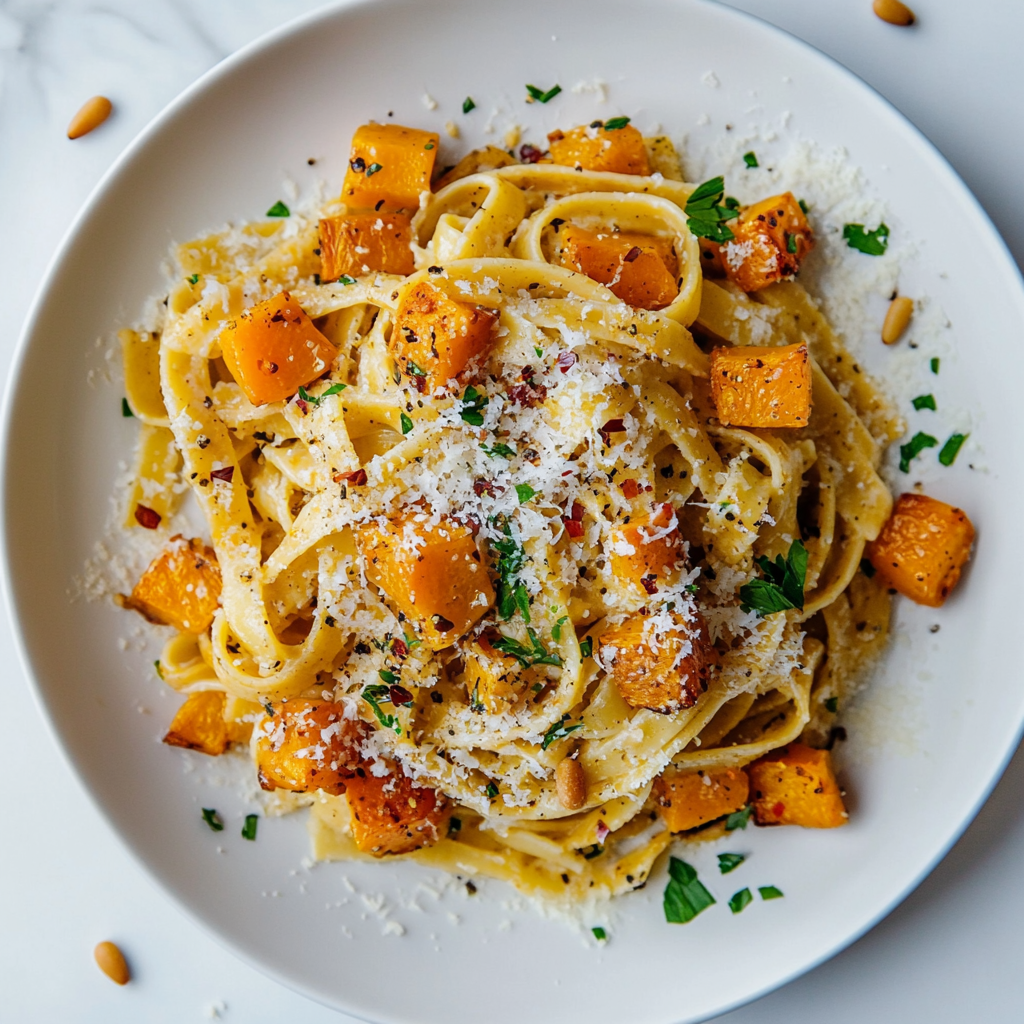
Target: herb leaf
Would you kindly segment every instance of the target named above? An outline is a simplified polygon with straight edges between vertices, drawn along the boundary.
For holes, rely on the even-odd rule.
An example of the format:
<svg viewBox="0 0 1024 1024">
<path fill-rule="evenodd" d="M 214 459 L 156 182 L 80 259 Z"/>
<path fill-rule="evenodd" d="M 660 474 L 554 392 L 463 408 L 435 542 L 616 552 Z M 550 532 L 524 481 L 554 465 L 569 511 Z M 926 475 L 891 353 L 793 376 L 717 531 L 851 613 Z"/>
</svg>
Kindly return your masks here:
<svg viewBox="0 0 1024 1024">
<path fill-rule="evenodd" d="M 763 579 L 756 579 L 740 587 L 741 608 L 745 611 L 755 610 L 761 617 L 793 608 L 804 608 L 804 587 L 808 558 L 807 550 L 800 540 L 794 540 L 791 545 L 785 561 L 779 554 L 773 564 L 765 555 L 756 560 L 764 575 Z"/>
<path fill-rule="evenodd" d="M 568 713 L 563 715 L 559 722 L 553 724 L 546 732 L 542 741 L 542 749 L 547 750 L 550 745 L 556 741 L 567 736 L 571 733 L 581 728 L 583 724 L 581 721 L 573 725 L 566 725 L 570 717 Z"/>
<path fill-rule="evenodd" d="M 558 619 L 556 623 L 552 628 L 552 637 L 556 642 L 560 641 L 562 625 L 568 620 L 568 615 L 564 615 Z"/>
<path fill-rule="evenodd" d="M 629 125 L 631 118 L 624 116 L 619 116 L 605 121 L 603 128 L 607 131 L 622 129 Z"/>
<path fill-rule="evenodd" d="M 403 411 L 400 416 L 401 428 L 403 435 L 410 433 L 413 428 L 413 420 Z"/>
<path fill-rule="evenodd" d="M 744 162 L 747 168 L 755 168 L 759 167 L 758 159 L 753 151 L 749 151 L 743 155 Z"/>
<path fill-rule="evenodd" d="M 833 696 L 829 698 L 824 702 L 827 710 L 834 715 L 838 710 L 838 697 Z"/>
<path fill-rule="evenodd" d="M 462 110 L 464 114 L 467 114 L 477 107 L 472 98 L 467 96 L 462 105 Z"/>
<path fill-rule="evenodd" d="M 728 831 L 734 831 L 738 829 L 745 829 L 753 812 L 753 808 L 750 804 L 738 811 L 734 812 L 727 816 L 725 823 L 725 829 Z"/>
<path fill-rule="evenodd" d="M 298 395 L 299 399 L 318 407 L 323 399 L 340 393 L 347 388 L 347 385 L 342 383 L 335 383 L 318 396 L 310 394 L 301 384 L 298 389 Z"/>
<path fill-rule="evenodd" d="M 919 411 L 923 409 L 928 409 L 934 411 L 938 408 L 933 394 L 927 394 L 916 397 L 912 399 L 912 404 L 915 410 Z"/>
<path fill-rule="evenodd" d="M 952 465 L 956 458 L 961 447 L 969 435 L 954 433 L 950 437 L 945 443 L 940 451 L 938 458 L 942 465 L 947 467 Z"/>
<path fill-rule="evenodd" d="M 775 886 L 761 886 L 758 890 L 763 900 L 768 900 L 780 898 L 784 897 L 784 893 Z"/>
<path fill-rule="evenodd" d="M 257 833 L 258 820 L 259 816 L 255 813 L 246 815 L 244 824 L 241 833 L 242 837 L 250 841 L 255 841 Z"/>
<path fill-rule="evenodd" d="M 402 730 L 395 715 L 385 713 L 380 706 L 381 702 L 391 702 L 390 686 L 385 684 L 370 684 L 363 688 L 361 696 L 372 708 L 379 723 L 386 729 L 393 729 L 397 735 L 401 736 Z"/>
<path fill-rule="evenodd" d="M 520 505 L 527 504 L 537 493 L 529 484 L 516 484 L 515 488 Z"/>
<path fill-rule="evenodd" d="M 496 602 L 499 615 L 504 620 L 510 619 L 518 608 L 522 614 L 525 622 L 530 623 L 529 602 L 529 595 L 520 577 L 527 556 L 524 550 L 513 537 L 510 524 L 506 521 L 502 524 L 503 539 L 492 541 L 491 546 L 499 553 L 495 568 L 498 574 L 496 593 Z"/>
<path fill-rule="evenodd" d="M 607 934 L 605 928 L 598 926 L 592 927 L 592 932 L 596 940 L 601 941 L 607 941 Z"/>
<path fill-rule="evenodd" d="M 481 443 L 481 449 L 489 458 L 498 457 L 511 458 L 515 457 L 516 453 L 509 445 L 501 442 L 497 442 L 490 446 Z"/>
<path fill-rule="evenodd" d="M 579 642 L 580 658 L 591 657 L 593 652 L 593 638 L 589 636 L 586 636 Z"/>
<path fill-rule="evenodd" d="M 938 442 L 936 438 L 923 432 L 917 432 L 907 444 L 901 445 L 900 450 L 900 460 L 899 467 L 902 472 L 909 473 L 910 469 L 910 462 L 925 449 L 937 446 Z"/>
<path fill-rule="evenodd" d="M 744 888 L 733 895 L 729 901 L 729 907 L 733 914 L 737 914 L 741 912 L 753 901 L 753 897 L 749 888 Z"/>
<path fill-rule="evenodd" d="M 520 641 L 513 638 L 501 635 L 493 643 L 494 648 L 516 659 L 524 669 L 540 664 L 562 666 L 562 658 L 557 653 L 549 653 L 532 628 L 528 627 L 527 632 L 532 646 L 528 647 Z"/>
<path fill-rule="evenodd" d="M 287 205 L 279 200 L 266 212 L 266 216 L 271 217 L 286 217 L 290 216 L 290 211 Z"/>
<path fill-rule="evenodd" d="M 466 390 L 462 399 L 462 407 L 460 414 L 463 421 L 473 426 L 483 426 L 483 411 L 489 404 L 489 398 L 477 390 L 474 386 L 470 385 Z"/>
<path fill-rule="evenodd" d="M 718 854 L 719 869 L 722 875 L 727 874 L 734 870 L 746 860 L 745 855 L 729 853 Z"/>
<path fill-rule="evenodd" d="M 384 169 L 380 163 L 374 162 L 367 167 L 366 172 L 366 177 L 368 178 L 378 172 Z"/>
<path fill-rule="evenodd" d="M 936 357 L 930 358 L 930 369 L 933 374 L 938 375 L 940 366 L 940 358 Z"/>
<path fill-rule="evenodd" d="M 121 406 L 122 417 L 127 418 L 133 418 L 134 416 L 126 397 L 123 396 Z"/>
<path fill-rule="evenodd" d="M 868 255 L 877 256 L 883 255 L 887 249 L 890 230 L 884 222 L 875 230 L 866 230 L 863 224 L 848 223 L 843 226 L 843 237 L 849 247 L 857 250 Z"/>
<path fill-rule="evenodd" d="M 338 278 L 336 283 L 339 283 L 346 286 L 352 285 L 357 283 L 356 279 L 346 274 L 343 274 Z"/>
<path fill-rule="evenodd" d="M 489 799 L 495 799 L 499 794 L 498 786 L 492 781 L 486 785 L 485 792 Z"/>
<path fill-rule="evenodd" d="M 187 279 L 191 285 L 197 284 L 200 276 L 198 273 L 193 273 L 195 274 L 190 275 Z"/>
<path fill-rule="evenodd" d="M 526 89 L 529 96 L 532 100 L 545 104 L 560 93 L 562 90 L 561 86 L 556 84 L 551 89 L 544 91 L 533 85 L 527 84 Z"/>
<path fill-rule="evenodd" d="M 718 176 L 698 186 L 688 199 L 685 208 L 691 232 L 698 237 L 703 237 L 720 243 L 732 240 L 735 236 L 725 222 L 739 216 L 739 210 L 728 205 L 721 205 L 724 195 L 724 177 Z"/>
<path fill-rule="evenodd" d="M 202 813 L 203 820 L 207 823 L 211 830 L 220 832 L 224 829 L 224 824 L 218 813 L 215 809 L 203 808 Z"/>
<path fill-rule="evenodd" d="M 716 902 L 714 898 L 698 879 L 696 870 L 684 861 L 671 856 L 669 867 L 670 880 L 665 890 L 663 904 L 666 921 L 670 923 L 686 923 L 692 920 L 701 912 Z"/>
</svg>

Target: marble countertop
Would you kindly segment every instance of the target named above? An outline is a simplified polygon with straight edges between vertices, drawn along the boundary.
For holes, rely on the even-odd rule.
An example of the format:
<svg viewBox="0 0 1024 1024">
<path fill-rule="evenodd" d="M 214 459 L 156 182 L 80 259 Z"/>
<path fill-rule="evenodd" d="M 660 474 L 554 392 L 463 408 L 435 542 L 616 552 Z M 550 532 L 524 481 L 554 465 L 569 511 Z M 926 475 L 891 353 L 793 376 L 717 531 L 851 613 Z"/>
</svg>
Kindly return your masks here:
<svg viewBox="0 0 1024 1024">
<path fill-rule="evenodd" d="M 49 735 L 15 655 L 9 624 L 0 621 L 0 705 L 6 720 L 4 765 L 9 769 L 0 845 L 0 1020 L 39 1022 L 235 1021 L 341 1023 L 349 1019 L 293 994 L 241 963 L 183 916 L 131 858 L 89 800 Z M 212 65 L 269 29 L 321 5 L 315 0 L 0 0 L 0 233 L 0 373 L 6 379 L 22 322 L 51 255 L 89 191 L 128 142 L 168 101 Z M 1019 953 L 1024 917 L 1024 754 L 1018 753 L 977 819 L 937 869 L 896 911 L 852 947 L 796 982 L 720 1020 L 741 1024 L 828 1019 L 831 1023 L 1020 1020 L 1024 989 Z M 977 195 L 1021 264 L 1024 259 L 1024 205 L 1017 200 L 1024 145 L 1019 123 L 1024 67 L 1018 52 L 1024 33 L 1024 5 L 1003 0 L 913 0 L 920 20 L 912 31 L 888 27 L 871 15 L 870 0 L 730 0 L 732 5 L 771 21 L 830 54 L 878 89 L 936 144 Z M 69 118 L 86 98 L 98 92 L 111 97 L 117 112 L 101 130 L 72 145 L 64 135 Z M 93 944 L 109 937 L 129 953 L 135 981 L 121 990 L 102 977 L 90 958 Z"/>
</svg>

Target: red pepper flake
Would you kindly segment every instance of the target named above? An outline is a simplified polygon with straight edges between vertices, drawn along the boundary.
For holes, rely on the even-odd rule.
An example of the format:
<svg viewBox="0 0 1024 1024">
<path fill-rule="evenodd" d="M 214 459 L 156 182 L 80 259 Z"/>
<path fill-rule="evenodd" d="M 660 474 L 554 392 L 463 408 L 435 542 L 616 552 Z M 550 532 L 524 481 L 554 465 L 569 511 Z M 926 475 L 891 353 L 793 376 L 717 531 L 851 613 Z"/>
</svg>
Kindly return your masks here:
<svg viewBox="0 0 1024 1024">
<path fill-rule="evenodd" d="M 642 253 L 640 246 L 634 246 L 627 252 L 623 258 L 624 262 L 629 263 L 635 261 Z"/>
<path fill-rule="evenodd" d="M 295 405 L 299 408 L 303 415 L 308 415 L 308 404 L 304 400 L 296 398 L 295 401 Z"/>
<path fill-rule="evenodd" d="M 147 529 L 156 529 L 159 525 L 162 519 L 161 515 L 154 510 L 141 504 L 137 504 L 135 510 L 134 515 L 137 522 L 143 527 Z"/>
<path fill-rule="evenodd" d="M 772 806 L 772 814 L 776 817 L 781 817 L 785 811 L 784 805 L 781 801 Z"/>
<path fill-rule="evenodd" d="M 543 151 L 531 144 L 523 144 L 520 148 L 520 158 L 522 162 L 533 164 L 538 162 L 544 155 Z"/>
<path fill-rule="evenodd" d="M 407 656 L 408 652 L 408 648 L 404 640 L 398 638 L 392 639 L 391 648 L 392 652 L 399 658 L 403 658 Z"/>
<path fill-rule="evenodd" d="M 607 421 L 599 431 L 600 434 L 606 446 L 610 445 L 610 433 L 621 432 L 625 430 L 624 421 L 620 418 Z"/>
<path fill-rule="evenodd" d="M 582 520 L 584 513 L 584 508 L 580 502 L 574 501 L 572 506 L 571 515 L 571 519 L 578 522 Z"/>
<path fill-rule="evenodd" d="M 508 391 L 509 398 L 518 405 L 528 408 L 537 405 L 545 400 L 547 393 L 547 388 L 542 384 L 535 384 L 532 380 L 522 384 L 513 385 Z"/>
<path fill-rule="evenodd" d="M 229 483 L 232 481 L 234 470 L 234 466 L 229 466 L 224 468 L 216 469 L 211 471 L 211 478 L 224 482 Z"/>
<path fill-rule="evenodd" d="M 477 497 L 481 497 L 485 494 L 491 497 L 496 497 L 496 488 L 494 482 L 481 478 L 474 480 L 473 488 L 474 492 Z M 502 492 L 505 488 L 498 488 Z"/>
<path fill-rule="evenodd" d="M 361 486 L 367 484 L 367 475 L 365 469 L 361 468 L 352 471 L 341 473 L 334 473 L 332 480 L 337 483 L 347 482 L 357 486 Z"/>
<path fill-rule="evenodd" d="M 454 629 L 454 623 L 438 613 L 430 618 L 435 628 L 442 633 L 447 633 Z"/>
<path fill-rule="evenodd" d="M 392 704 L 396 706 L 405 705 L 411 705 L 414 699 L 412 693 L 404 687 L 396 684 L 391 684 L 389 691 L 389 696 Z"/>
<path fill-rule="evenodd" d="M 652 595 L 656 594 L 659 591 L 656 583 L 657 578 L 655 574 L 649 574 L 641 578 L 640 582 L 647 594 Z"/>
<path fill-rule="evenodd" d="M 606 838 L 610 834 L 611 830 L 603 820 L 599 820 L 596 827 L 596 837 L 598 845 L 603 845 Z"/>
<path fill-rule="evenodd" d="M 583 536 L 584 530 L 582 523 L 569 518 L 563 517 L 562 521 L 568 535 L 573 538 L 577 539 Z"/>
<path fill-rule="evenodd" d="M 463 523 L 472 537 L 476 537 L 480 531 L 480 521 L 474 517 L 470 516 L 464 519 Z"/>
<path fill-rule="evenodd" d="M 556 364 L 561 372 L 565 374 L 578 362 L 578 358 L 575 352 L 567 350 L 559 353 L 556 360 Z"/>
<path fill-rule="evenodd" d="M 257 368 L 262 372 L 268 375 L 272 375 L 277 373 L 279 369 L 278 364 L 268 360 L 257 359 Z"/>
<path fill-rule="evenodd" d="M 632 499 L 637 497 L 641 490 L 638 483 L 635 479 L 630 478 L 623 481 L 620 485 L 624 495 L 627 499 Z"/>
</svg>

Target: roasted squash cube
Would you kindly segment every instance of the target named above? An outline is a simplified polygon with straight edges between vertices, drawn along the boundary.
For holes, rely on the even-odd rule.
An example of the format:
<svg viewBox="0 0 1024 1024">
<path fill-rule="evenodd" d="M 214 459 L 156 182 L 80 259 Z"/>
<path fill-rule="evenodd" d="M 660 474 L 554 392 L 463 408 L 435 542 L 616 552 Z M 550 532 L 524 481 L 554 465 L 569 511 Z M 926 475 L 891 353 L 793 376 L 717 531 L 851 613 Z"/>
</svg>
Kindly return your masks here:
<svg viewBox="0 0 1024 1024">
<path fill-rule="evenodd" d="M 209 629 L 220 600 L 222 580 L 215 552 L 198 539 L 185 540 L 181 535 L 173 537 L 167 548 L 149 565 L 128 598 L 120 600 L 123 606 L 137 610 L 148 620 L 157 624 L 171 625 L 182 632 L 200 634 Z"/>
<path fill-rule="evenodd" d="M 556 164 L 594 171 L 641 175 L 649 175 L 651 170 L 647 151 L 642 134 L 631 125 L 608 130 L 600 121 L 564 132 L 560 130 L 548 134 L 549 147 L 552 160 Z"/>
<path fill-rule="evenodd" d="M 311 320 L 288 292 L 283 292 L 247 310 L 226 325 L 220 339 L 225 363 L 250 402 L 256 406 L 283 400 L 296 393 L 299 387 L 308 385 L 326 372 L 337 355 L 337 349 L 313 324 Z"/>
<path fill-rule="evenodd" d="M 665 582 L 681 558 L 681 536 L 675 511 L 672 505 L 666 503 L 657 507 L 649 517 L 632 517 L 628 524 L 611 526 L 606 547 L 609 554 L 612 575 L 616 578 L 630 581 L 637 590 L 649 594 L 656 594 L 659 582 Z"/>
<path fill-rule="evenodd" d="M 811 409 L 811 368 L 806 344 L 796 344 L 782 347 L 740 346 L 714 349 L 711 358 L 711 373 L 712 394 L 719 419 L 723 425 L 760 428 L 799 428 L 807 425 Z"/>
<path fill-rule="evenodd" d="M 429 514 L 408 508 L 390 516 L 382 522 L 372 521 L 358 528 L 356 536 L 367 578 L 379 587 L 413 625 L 426 645 L 434 651 L 455 644 L 487 611 L 494 602 L 494 592 L 472 535 L 467 527 L 445 517 L 433 523 Z"/>
<path fill-rule="evenodd" d="M 475 710 L 483 709 L 492 714 L 498 714 L 508 711 L 521 697 L 533 679 L 531 671 L 522 669 L 516 659 L 497 651 L 485 634 L 463 647 L 463 657 L 465 666 L 464 679 L 470 706 Z"/>
<path fill-rule="evenodd" d="M 471 359 L 484 353 L 489 345 L 492 326 L 496 319 L 494 312 L 455 300 L 428 282 L 422 281 L 406 288 L 400 300 L 389 343 L 390 350 L 399 367 L 418 387 L 431 393 L 459 377 Z"/>
<path fill-rule="evenodd" d="M 324 283 L 335 281 L 343 275 L 357 276 L 377 271 L 391 274 L 408 275 L 414 271 L 414 260 L 411 247 L 412 237 L 411 220 L 408 215 L 399 213 L 381 214 L 375 212 L 325 218 L 319 221 L 319 237 L 321 253 L 321 279 Z"/>
<path fill-rule="evenodd" d="M 561 248 L 559 258 L 562 265 L 575 270 L 607 286 L 622 301 L 639 308 L 660 309 L 670 304 L 678 294 L 678 261 L 671 240 L 631 233 L 597 233 L 569 224 L 560 229 Z"/>
<path fill-rule="evenodd" d="M 269 704 L 267 714 L 257 725 L 256 757 L 258 781 L 264 790 L 283 789 L 298 792 L 322 791 L 335 796 L 344 792 L 346 780 L 352 776 L 359 762 L 359 747 L 367 733 L 367 727 L 359 720 L 346 718 L 344 705 L 333 701 L 292 698 Z"/>
<path fill-rule="evenodd" d="M 402 209 L 415 210 L 420 206 L 420 194 L 429 190 L 439 139 L 438 134 L 392 124 L 367 124 L 358 128 L 353 136 L 349 164 L 344 181 L 341 199 L 351 207 L 391 211 Z"/>
<path fill-rule="evenodd" d="M 898 499 L 878 538 L 867 546 L 867 556 L 882 580 L 889 586 L 918 603 L 932 607 L 941 607 L 958 582 L 963 568 L 970 556 L 975 530 L 970 520 L 962 510 L 922 494 L 905 492 Z"/>
<path fill-rule="evenodd" d="M 599 640 L 600 663 L 612 676 L 624 700 L 632 707 L 644 707 L 660 713 L 669 713 L 693 706 L 707 688 L 711 665 L 715 657 L 703 619 L 698 615 L 688 621 L 678 614 L 673 615 L 674 627 L 663 632 L 642 611 L 630 617 L 619 626 L 604 632 Z"/>
<path fill-rule="evenodd" d="M 758 825 L 800 825 L 807 828 L 831 828 L 847 824 L 848 817 L 833 770 L 829 751 L 812 748 L 801 743 L 794 743 L 772 752 L 748 766 L 755 818 Z"/>
<path fill-rule="evenodd" d="M 730 768 L 718 771 L 683 771 L 669 767 L 655 781 L 653 792 L 659 812 L 669 831 L 674 833 L 690 830 L 746 807 L 749 795 L 749 778 L 742 769 Z"/>
<path fill-rule="evenodd" d="M 798 202 L 792 194 L 788 192 L 764 200 L 745 209 L 737 220 L 729 224 L 736 238 L 721 245 L 721 256 L 726 275 L 744 291 L 754 291 L 797 273 L 802 261 L 814 246 L 813 232 Z"/>
<path fill-rule="evenodd" d="M 220 691 L 199 691 L 191 694 L 176 713 L 163 740 L 165 744 L 191 749 L 213 756 L 223 754 L 233 739 L 229 725 L 224 716 L 225 694 Z"/>
<path fill-rule="evenodd" d="M 348 782 L 346 796 L 350 808 L 352 836 L 359 850 L 377 857 L 407 853 L 433 844 L 447 835 L 451 809 L 450 802 L 435 788 L 415 785 L 400 765 L 388 763 L 389 772 L 382 776 L 374 773 L 373 768 L 379 765 L 364 762 Z"/>
</svg>

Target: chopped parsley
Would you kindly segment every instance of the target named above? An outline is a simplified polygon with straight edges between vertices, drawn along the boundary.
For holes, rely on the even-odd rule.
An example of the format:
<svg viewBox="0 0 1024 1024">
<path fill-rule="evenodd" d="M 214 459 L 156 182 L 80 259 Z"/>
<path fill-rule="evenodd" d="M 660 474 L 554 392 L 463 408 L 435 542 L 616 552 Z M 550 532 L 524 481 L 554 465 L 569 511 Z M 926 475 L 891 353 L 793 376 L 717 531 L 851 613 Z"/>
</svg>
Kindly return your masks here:
<svg viewBox="0 0 1024 1024">
<path fill-rule="evenodd" d="M 466 390 L 462 399 L 462 408 L 460 414 L 463 421 L 473 426 L 483 426 L 483 411 L 489 404 L 489 398 L 477 390 L 474 386 L 470 385 Z"/>
<path fill-rule="evenodd" d="M 156 660 L 154 663 L 154 667 L 159 679 L 163 680 L 164 678 L 162 667 L 160 661 Z"/>
<path fill-rule="evenodd" d="M 925 449 L 937 446 L 938 442 L 936 438 L 923 432 L 917 432 L 908 443 L 900 446 L 900 460 L 899 467 L 902 472 L 909 473 L 910 469 L 910 462 Z"/>
<path fill-rule="evenodd" d="M 940 451 L 938 458 L 942 465 L 947 467 L 952 465 L 956 458 L 961 447 L 969 435 L 953 433 L 945 443 Z"/>
<path fill-rule="evenodd" d="M 410 433 L 413 428 L 413 420 L 403 411 L 400 416 L 401 428 L 403 435 Z"/>
<path fill-rule="evenodd" d="M 593 637 L 587 636 L 582 639 L 579 643 L 580 654 L 581 658 L 591 657 L 593 652 Z"/>
<path fill-rule="evenodd" d="M 559 94 L 562 90 L 561 86 L 556 84 L 551 89 L 544 91 L 533 85 L 527 84 L 526 89 L 529 96 L 530 100 L 545 104 Z"/>
<path fill-rule="evenodd" d="M 552 628 L 552 637 L 556 642 L 560 641 L 562 625 L 568 620 L 568 615 L 561 616 Z"/>
<path fill-rule="evenodd" d="M 202 808 L 202 818 L 212 830 L 218 832 L 224 830 L 224 824 L 218 813 L 215 809 Z"/>
<path fill-rule="evenodd" d="M 340 393 L 346 389 L 347 385 L 340 383 L 335 383 L 325 390 L 322 394 L 315 396 L 307 392 L 304 387 L 300 385 L 298 389 L 298 393 L 299 399 L 315 406 L 319 406 L 322 400 L 326 398 Z"/>
<path fill-rule="evenodd" d="M 542 358 L 544 353 L 542 348 L 538 346 L 534 346 L 534 350 L 538 358 Z"/>
<path fill-rule="evenodd" d="M 429 141 L 431 142 L 426 143 L 424 147 L 425 150 L 431 150 L 435 148 L 435 145 L 433 141 Z"/>
<path fill-rule="evenodd" d="M 499 554 L 496 566 L 498 575 L 496 601 L 499 615 L 504 620 L 510 619 L 518 608 L 527 624 L 530 620 L 529 605 L 529 594 L 520 577 L 527 556 L 524 549 L 517 542 L 513 536 L 510 524 L 506 521 L 502 524 L 503 539 L 492 541 L 492 546 Z"/>
<path fill-rule="evenodd" d="M 566 737 L 571 733 L 581 728 L 583 724 L 581 721 L 573 725 L 567 725 L 570 715 L 566 712 L 559 721 L 551 725 L 545 734 L 542 741 L 542 750 L 547 750 L 550 745 L 558 740 Z"/>
<path fill-rule="evenodd" d="M 801 198 L 798 200 L 798 204 L 802 212 L 806 215 L 809 211 L 809 206 L 805 200 Z"/>
<path fill-rule="evenodd" d="M 385 713 L 380 706 L 381 701 L 391 703 L 391 691 L 389 685 L 381 684 L 369 684 L 363 690 L 361 696 L 372 708 L 379 723 L 386 729 L 393 729 L 398 736 L 402 735 L 402 729 L 395 715 Z"/>
<path fill-rule="evenodd" d="M 258 814 L 247 814 L 241 833 L 242 837 L 250 841 L 255 841 L 257 833 L 258 821 Z"/>
<path fill-rule="evenodd" d="M 777 554 L 774 564 L 765 555 L 755 559 L 763 573 L 763 578 L 753 580 L 740 588 L 741 608 L 745 611 L 755 610 L 761 617 L 790 609 L 797 608 L 802 609 L 804 604 L 804 588 L 808 558 L 807 550 L 799 539 L 791 544 L 786 560 Z"/>
<path fill-rule="evenodd" d="M 423 377 L 427 377 L 427 372 L 411 360 L 407 360 L 405 369 L 407 374 L 411 376 Z"/>
<path fill-rule="evenodd" d="M 932 357 L 930 360 L 930 369 L 933 374 L 938 375 L 940 366 L 940 357 Z"/>
<path fill-rule="evenodd" d="M 666 922 L 672 923 L 686 923 L 692 920 L 701 912 L 716 902 L 714 898 L 698 879 L 696 870 L 684 861 L 671 856 L 669 866 L 670 879 L 664 893 L 663 903 Z"/>
<path fill-rule="evenodd" d="M 126 398 L 123 396 L 121 406 L 122 417 L 127 418 L 132 418 L 134 415 Z"/>
<path fill-rule="evenodd" d="M 195 273 L 190 275 L 187 279 L 192 286 L 198 283 L 199 277 L 199 273 Z"/>
<path fill-rule="evenodd" d="M 479 681 L 474 686 L 470 699 L 470 710 L 475 713 L 482 713 L 487 709 L 479 697 Z"/>
<path fill-rule="evenodd" d="M 783 892 L 774 886 L 761 886 L 758 891 L 763 900 L 768 900 L 780 898 L 784 896 Z"/>
<path fill-rule="evenodd" d="M 753 900 L 751 892 L 749 888 L 744 888 L 733 895 L 729 901 L 729 907 L 733 914 L 737 914 L 743 911 Z"/>
<path fill-rule="evenodd" d="M 290 211 L 287 205 L 279 200 L 266 212 L 266 216 L 273 217 L 286 217 L 290 216 Z"/>
<path fill-rule="evenodd" d="M 735 237 L 725 222 L 740 215 L 738 209 L 728 204 L 721 205 L 724 194 L 724 177 L 717 176 L 697 187 L 687 200 L 685 210 L 691 231 L 695 236 L 706 238 L 719 243 L 730 241 Z"/>
<path fill-rule="evenodd" d="M 937 409 L 936 402 L 933 394 L 927 394 L 918 396 L 912 399 L 912 404 L 915 410 L 919 411 L 923 409 L 928 409 L 934 411 Z"/>
<path fill-rule="evenodd" d="M 481 443 L 481 448 L 485 455 L 491 458 L 499 456 L 509 459 L 515 457 L 516 453 L 509 445 L 501 442 L 497 442 L 490 446 Z"/>
<path fill-rule="evenodd" d="M 392 672 L 386 669 L 382 669 L 378 671 L 379 678 L 385 683 L 389 684 L 389 686 L 397 683 L 398 677 Z"/>
<path fill-rule="evenodd" d="M 827 699 L 824 703 L 827 710 L 834 715 L 838 710 L 838 697 L 833 696 Z"/>
<path fill-rule="evenodd" d="M 558 666 L 562 665 L 562 658 L 557 653 L 549 653 L 532 628 L 527 627 L 527 631 L 531 644 L 530 648 L 515 638 L 500 635 L 492 644 L 494 648 L 516 659 L 524 669 L 540 664 Z"/>
<path fill-rule="evenodd" d="M 472 98 L 467 96 L 462 105 L 463 114 L 467 114 L 477 107 Z"/>
<path fill-rule="evenodd" d="M 717 854 L 720 873 L 724 875 L 733 871 L 745 861 L 745 855 L 730 853 Z"/>
<path fill-rule="evenodd" d="M 607 934 L 605 928 L 598 926 L 592 927 L 592 932 L 596 940 L 601 941 L 607 941 Z"/>
<path fill-rule="evenodd" d="M 495 799 L 499 794 L 498 786 L 492 781 L 487 784 L 485 789 L 485 793 L 489 799 Z"/>
<path fill-rule="evenodd" d="M 877 256 L 883 255 L 887 249 L 890 230 L 883 221 L 876 230 L 866 230 L 863 224 L 848 223 L 843 226 L 843 237 L 849 247 L 857 250 L 868 255 Z"/>
<path fill-rule="evenodd" d="M 739 810 L 728 815 L 725 821 L 725 830 L 732 831 L 739 829 L 745 829 L 753 812 L 753 806 L 748 804 L 747 806 Z"/>
<path fill-rule="evenodd" d="M 786 232 L 786 251 L 791 254 L 796 254 L 798 250 L 796 235 Z"/>
<path fill-rule="evenodd" d="M 366 174 L 367 178 L 384 169 L 380 163 L 374 162 L 369 165 L 366 170 Z"/>
<path fill-rule="evenodd" d="M 603 127 L 607 132 L 624 128 L 629 125 L 631 119 L 625 116 L 621 116 L 606 120 Z"/>
<path fill-rule="evenodd" d="M 745 164 L 748 169 L 757 168 L 759 167 L 758 159 L 753 151 L 749 151 L 742 156 Z"/>
<path fill-rule="evenodd" d="M 528 503 L 538 493 L 528 484 L 516 484 L 515 488 L 520 505 Z"/>
<path fill-rule="evenodd" d="M 338 278 L 336 283 L 339 283 L 346 286 L 355 284 L 357 283 L 356 279 L 346 274 L 343 274 Z"/>
<path fill-rule="evenodd" d="M 869 558 L 863 558 L 860 563 L 860 570 L 864 575 L 870 579 L 875 575 L 875 569 Z"/>
</svg>

